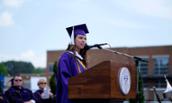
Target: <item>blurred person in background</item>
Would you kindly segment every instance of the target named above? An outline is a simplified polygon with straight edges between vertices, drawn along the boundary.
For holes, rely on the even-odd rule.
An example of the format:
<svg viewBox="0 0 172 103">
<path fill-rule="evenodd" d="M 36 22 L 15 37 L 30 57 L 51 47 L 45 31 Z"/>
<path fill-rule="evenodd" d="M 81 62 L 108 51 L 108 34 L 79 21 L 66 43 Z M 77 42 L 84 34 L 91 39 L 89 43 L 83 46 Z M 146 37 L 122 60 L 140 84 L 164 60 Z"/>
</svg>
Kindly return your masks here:
<svg viewBox="0 0 172 103">
<path fill-rule="evenodd" d="M 50 91 L 49 87 L 47 85 L 47 81 L 44 79 L 40 79 L 37 84 L 39 88 L 34 94 L 34 97 L 36 101 L 36 103 L 53 103 L 53 99 L 54 97 L 52 93 Z"/>
<path fill-rule="evenodd" d="M 4 96 L 2 92 L 0 92 L 0 103 L 6 103 L 5 100 Z"/>
<path fill-rule="evenodd" d="M 36 103 L 34 99 L 32 91 L 28 89 L 23 87 L 23 78 L 19 75 L 15 75 L 11 80 L 11 86 L 5 93 L 6 101 L 7 99 L 8 103 Z"/>
</svg>

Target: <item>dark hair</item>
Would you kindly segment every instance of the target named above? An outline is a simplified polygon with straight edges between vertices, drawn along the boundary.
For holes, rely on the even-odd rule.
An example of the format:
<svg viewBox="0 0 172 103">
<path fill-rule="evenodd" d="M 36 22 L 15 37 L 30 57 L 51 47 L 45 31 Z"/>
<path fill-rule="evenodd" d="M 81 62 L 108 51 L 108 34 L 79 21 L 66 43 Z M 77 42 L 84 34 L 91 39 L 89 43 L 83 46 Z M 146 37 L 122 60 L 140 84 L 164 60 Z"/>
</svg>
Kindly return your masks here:
<svg viewBox="0 0 172 103">
<path fill-rule="evenodd" d="M 15 78 L 16 77 L 23 77 L 19 74 L 15 74 L 13 77 L 14 80 Z"/>
<path fill-rule="evenodd" d="M 13 78 L 9 81 L 11 82 L 11 86 L 14 86 L 14 78 Z"/>
<path fill-rule="evenodd" d="M 86 60 L 86 56 L 87 48 L 86 50 L 87 43 L 84 48 L 80 50 L 79 54 L 80 54 L 83 58 L 82 62 L 87 66 Z M 76 46 L 74 45 L 69 44 L 66 50 L 74 52 L 74 55 L 75 55 L 75 54 L 74 50 L 75 51 Z"/>
<path fill-rule="evenodd" d="M 15 74 L 10 81 L 11 82 L 11 86 L 14 86 L 14 81 L 15 77 L 23 77 L 19 74 Z"/>
</svg>

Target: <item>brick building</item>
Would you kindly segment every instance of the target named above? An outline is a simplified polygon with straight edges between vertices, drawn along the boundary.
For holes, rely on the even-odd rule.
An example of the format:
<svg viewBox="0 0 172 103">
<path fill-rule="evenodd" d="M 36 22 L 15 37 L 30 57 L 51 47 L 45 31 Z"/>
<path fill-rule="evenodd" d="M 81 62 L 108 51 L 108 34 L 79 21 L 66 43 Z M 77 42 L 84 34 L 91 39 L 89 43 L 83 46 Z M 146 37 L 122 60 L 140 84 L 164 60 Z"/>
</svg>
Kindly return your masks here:
<svg viewBox="0 0 172 103">
<path fill-rule="evenodd" d="M 144 89 L 144 95 L 147 101 L 152 100 L 153 100 L 156 98 L 153 92 L 152 87 L 155 86 L 160 96 L 161 99 L 162 97 L 162 93 L 166 88 L 166 84 L 164 76 L 164 74 L 167 75 L 168 80 L 172 83 L 172 45 L 168 45 L 164 46 L 157 46 L 139 47 L 127 47 L 113 48 L 111 49 L 122 53 L 127 53 L 127 54 L 140 57 L 148 61 L 148 63 L 140 62 L 139 61 L 138 69 L 140 72 L 142 76 L 143 83 Z M 87 57 L 87 61 L 88 67 L 89 68 L 103 61 L 113 59 L 113 55 L 117 55 L 117 54 L 104 50 L 93 49 L 93 50 L 88 51 Z M 64 50 L 57 50 L 53 51 L 49 50 L 51 51 L 47 51 L 47 68 L 50 72 L 48 73 L 51 73 L 53 66 L 54 62 L 57 61 L 60 55 L 63 51 Z"/>
</svg>

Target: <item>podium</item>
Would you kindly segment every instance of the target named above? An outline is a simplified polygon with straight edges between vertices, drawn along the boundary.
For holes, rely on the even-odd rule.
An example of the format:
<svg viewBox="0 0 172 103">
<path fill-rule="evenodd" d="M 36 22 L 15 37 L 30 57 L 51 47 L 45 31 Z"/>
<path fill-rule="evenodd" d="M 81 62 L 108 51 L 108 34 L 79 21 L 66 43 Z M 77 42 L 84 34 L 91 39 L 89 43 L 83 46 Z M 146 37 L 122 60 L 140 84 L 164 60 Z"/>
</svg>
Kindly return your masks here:
<svg viewBox="0 0 172 103">
<path fill-rule="evenodd" d="M 69 83 L 68 90 L 69 99 L 76 101 L 76 103 L 112 103 L 112 101 L 116 101 L 130 99 L 134 99 L 136 98 L 137 80 L 137 72 L 136 68 L 135 63 L 132 59 L 126 57 L 122 57 L 115 60 L 104 61 L 92 67 L 83 73 L 69 79 Z"/>
</svg>

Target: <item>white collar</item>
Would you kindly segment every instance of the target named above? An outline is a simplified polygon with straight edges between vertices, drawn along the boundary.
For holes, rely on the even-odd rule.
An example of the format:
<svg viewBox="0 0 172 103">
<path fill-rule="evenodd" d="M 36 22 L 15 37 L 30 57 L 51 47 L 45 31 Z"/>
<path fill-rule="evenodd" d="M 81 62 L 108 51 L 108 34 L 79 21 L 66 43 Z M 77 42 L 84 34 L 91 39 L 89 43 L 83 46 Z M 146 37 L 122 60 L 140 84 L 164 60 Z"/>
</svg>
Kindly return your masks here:
<svg viewBox="0 0 172 103">
<path fill-rule="evenodd" d="M 76 56 L 80 59 L 83 60 L 83 58 L 76 50 L 75 52 Z M 74 54 L 72 51 L 69 51 L 69 53 Z"/>
</svg>

